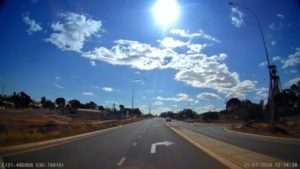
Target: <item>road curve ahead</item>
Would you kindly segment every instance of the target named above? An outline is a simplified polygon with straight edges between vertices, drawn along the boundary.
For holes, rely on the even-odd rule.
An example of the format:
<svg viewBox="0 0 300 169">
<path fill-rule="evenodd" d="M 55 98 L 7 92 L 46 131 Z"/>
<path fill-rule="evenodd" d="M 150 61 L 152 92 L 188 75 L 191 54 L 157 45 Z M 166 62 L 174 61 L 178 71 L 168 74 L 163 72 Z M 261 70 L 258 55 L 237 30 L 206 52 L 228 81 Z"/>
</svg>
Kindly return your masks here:
<svg viewBox="0 0 300 169">
<path fill-rule="evenodd" d="M 44 149 L 29 152 L 20 154 L 2 157 L 2 160 L 7 164 L 16 165 L 16 163 L 27 163 L 31 164 L 35 167 L 40 164 L 50 168 L 85 169 L 85 168 L 94 169 L 111 169 L 115 168 L 154 169 L 195 169 L 199 168 L 204 169 L 211 169 L 212 168 L 217 169 L 226 168 L 226 167 L 205 153 L 199 150 L 169 129 L 165 124 L 166 122 L 160 118 L 155 118 L 129 125 L 94 136 Z M 58 166 L 63 164 L 63 167 Z M 52 164 L 53 166 L 47 166 Z"/>
</svg>

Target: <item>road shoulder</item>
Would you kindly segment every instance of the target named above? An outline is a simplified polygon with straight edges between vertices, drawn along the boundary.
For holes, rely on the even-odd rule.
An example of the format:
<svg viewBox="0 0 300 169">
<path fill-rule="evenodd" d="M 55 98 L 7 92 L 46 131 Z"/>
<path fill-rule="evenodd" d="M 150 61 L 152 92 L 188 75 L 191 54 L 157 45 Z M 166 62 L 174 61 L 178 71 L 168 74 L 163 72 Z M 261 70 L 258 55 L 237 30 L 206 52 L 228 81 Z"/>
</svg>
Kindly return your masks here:
<svg viewBox="0 0 300 169">
<path fill-rule="evenodd" d="M 300 139 L 296 138 L 290 138 L 282 137 L 270 136 L 257 134 L 244 132 L 236 131 L 226 127 L 222 128 L 224 129 L 224 131 L 233 133 L 237 133 L 238 134 L 251 136 L 264 138 L 273 139 L 279 140 L 294 141 L 300 141 Z"/>
<path fill-rule="evenodd" d="M 9 156 L 13 155 L 27 152 L 34 151 L 55 146 L 82 139 L 93 136 L 113 130 L 120 128 L 120 127 L 130 125 L 143 121 L 145 120 L 143 120 L 135 122 L 126 124 L 100 130 L 89 132 L 81 134 L 74 135 L 60 138 L 42 141 L 30 143 L 21 144 L 17 145 L 7 146 L 0 147 L 0 156 Z"/>
<path fill-rule="evenodd" d="M 225 165 L 230 168 L 270 168 L 270 165 L 275 165 L 279 163 L 289 163 L 283 160 L 272 157 L 262 154 L 245 149 L 231 144 L 226 143 L 216 139 L 185 129 L 181 127 L 171 126 L 167 126 L 172 130 L 194 145 L 201 150 L 205 152 Z"/>
</svg>

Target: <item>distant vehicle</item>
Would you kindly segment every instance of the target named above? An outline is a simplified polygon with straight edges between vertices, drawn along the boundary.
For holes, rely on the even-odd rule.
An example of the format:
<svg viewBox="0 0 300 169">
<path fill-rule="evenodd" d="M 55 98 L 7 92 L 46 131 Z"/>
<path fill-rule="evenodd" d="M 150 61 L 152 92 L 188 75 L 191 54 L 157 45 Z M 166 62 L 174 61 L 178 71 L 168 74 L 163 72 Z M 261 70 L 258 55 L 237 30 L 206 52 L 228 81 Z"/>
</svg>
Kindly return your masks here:
<svg viewBox="0 0 300 169">
<path fill-rule="evenodd" d="M 193 119 L 189 118 L 184 121 L 188 123 L 193 123 L 195 121 Z"/>
<path fill-rule="evenodd" d="M 167 122 L 171 122 L 171 118 L 169 117 L 167 117 L 166 120 Z"/>
</svg>

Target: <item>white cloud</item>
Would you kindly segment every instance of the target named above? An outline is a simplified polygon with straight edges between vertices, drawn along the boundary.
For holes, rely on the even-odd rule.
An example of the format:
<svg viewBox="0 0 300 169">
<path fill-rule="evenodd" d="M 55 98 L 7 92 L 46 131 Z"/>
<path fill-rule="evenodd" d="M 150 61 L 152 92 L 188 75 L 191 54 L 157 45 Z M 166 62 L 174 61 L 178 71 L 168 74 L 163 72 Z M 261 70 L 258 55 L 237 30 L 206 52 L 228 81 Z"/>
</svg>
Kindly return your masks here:
<svg viewBox="0 0 300 169">
<path fill-rule="evenodd" d="M 230 72 L 225 64 L 219 62 L 226 59 L 227 55 L 225 54 L 221 54 L 208 57 L 208 56 L 201 54 L 195 55 L 185 55 L 185 59 L 180 59 L 176 60 L 175 64 L 171 66 L 171 67 L 180 69 L 175 75 L 175 79 L 183 82 L 194 87 L 201 88 L 210 88 L 227 95 L 227 97 L 234 96 L 244 96 L 246 91 L 248 92 L 255 88 L 255 82 L 247 80 L 240 81 L 238 73 L 234 72 Z"/>
<path fill-rule="evenodd" d="M 270 29 L 274 30 L 278 30 L 284 26 L 283 23 L 279 22 L 272 22 L 269 26 Z"/>
<path fill-rule="evenodd" d="M 96 66 L 96 62 L 94 61 L 90 61 L 90 63 L 92 66 Z"/>
<path fill-rule="evenodd" d="M 235 86 L 231 88 L 227 88 L 219 89 L 219 92 L 223 93 L 227 94 L 226 97 L 229 98 L 234 98 L 232 97 L 240 98 L 245 97 L 246 94 L 244 93 L 249 92 L 255 90 L 255 83 L 256 83 L 255 81 L 246 80 L 242 82 L 241 82 Z"/>
<path fill-rule="evenodd" d="M 211 111 L 216 111 L 216 107 L 215 106 L 210 104 L 211 105 L 201 106 L 196 108 L 196 111 L 199 113 L 203 113 Z"/>
<path fill-rule="evenodd" d="M 139 75 L 141 73 L 139 71 L 135 71 L 134 73 Z"/>
<path fill-rule="evenodd" d="M 294 54 L 290 54 L 287 58 L 288 59 L 282 59 L 281 61 L 283 65 L 282 68 L 284 69 L 290 67 L 295 66 L 300 64 L 300 48 L 296 48 L 296 50 Z"/>
<path fill-rule="evenodd" d="M 60 77 L 56 76 L 58 77 L 55 77 L 56 80 L 60 80 Z"/>
<path fill-rule="evenodd" d="M 84 92 L 81 94 L 88 96 L 93 96 L 95 94 L 91 92 Z"/>
<path fill-rule="evenodd" d="M 202 29 L 199 29 L 198 32 L 194 33 L 190 33 L 187 29 L 187 32 L 186 30 L 178 29 L 173 29 L 169 32 L 172 34 L 179 35 L 179 36 L 191 39 L 198 37 L 201 38 L 212 41 L 219 43 L 221 42 L 216 38 L 210 35 L 205 33 Z"/>
<path fill-rule="evenodd" d="M 273 61 L 277 61 L 282 59 L 281 58 L 280 56 L 276 56 L 272 58 Z"/>
<path fill-rule="evenodd" d="M 23 16 L 23 20 L 25 24 L 29 26 L 28 30 L 27 28 L 27 33 L 30 35 L 35 32 L 42 31 L 43 28 L 37 23 L 36 22 L 34 19 L 29 18 L 29 16 L 27 15 L 25 16 Z"/>
<path fill-rule="evenodd" d="M 267 88 L 259 88 L 261 89 L 256 89 L 256 95 L 258 95 L 258 96 L 263 98 L 267 98 L 268 96 L 269 89 Z"/>
<path fill-rule="evenodd" d="M 271 45 L 274 46 L 275 46 L 276 42 L 277 41 L 272 40 L 274 41 L 271 41 Z"/>
<path fill-rule="evenodd" d="M 283 18 L 286 17 L 282 14 L 277 14 L 276 16 L 279 18 Z"/>
<path fill-rule="evenodd" d="M 245 25 L 244 23 L 243 16 L 244 18 L 244 13 L 243 13 L 239 10 L 237 10 L 239 9 L 234 7 L 232 8 L 231 9 L 231 13 L 230 18 L 231 16 L 231 22 L 235 27 L 239 28 Z"/>
<path fill-rule="evenodd" d="M 199 33 L 189 33 L 189 31 L 187 31 L 180 29 L 173 29 L 169 32 L 172 34 L 179 35 L 179 36 L 191 39 L 197 37 L 201 36 L 200 35 Z"/>
<path fill-rule="evenodd" d="M 115 90 L 113 88 L 109 87 L 103 87 L 102 90 L 106 92 L 113 92 Z"/>
<path fill-rule="evenodd" d="M 190 98 L 188 94 L 184 93 L 180 93 L 178 94 L 177 95 L 177 101 L 176 99 L 177 102 L 188 101 L 192 101 L 195 99 Z"/>
<path fill-rule="evenodd" d="M 169 48 L 174 48 L 186 46 L 188 44 L 187 42 L 183 42 L 179 40 L 176 40 L 171 37 L 166 37 L 162 40 L 158 40 L 158 41 L 162 47 Z"/>
<path fill-rule="evenodd" d="M 51 28 L 55 32 L 50 35 L 50 37 L 46 39 L 46 41 L 51 43 L 57 47 L 62 50 L 81 52 L 81 48 L 82 49 L 87 38 L 88 38 L 94 35 L 97 35 L 98 32 L 102 30 L 102 25 L 101 21 L 94 20 L 86 16 L 71 12 L 67 12 L 69 13 L 62 13 L 59 15 L 61 19 L 61 20 L 51 24 Z"/>
<path fill-rule="evenodd" d="M 168 48 L 163 49 L 157 48 L 145 43 L 141 43 L 137 41 L 125 40 L 117 40 L 113 42 L 115 44 L 110 50 L 104 47 L 100 47 L 96 48 L 92 51 L 86 52 L 82 54 L 82 56 L 93 60 L 98 60 L 102 61 L 107 62 L 114 65 L 127 65 L 133 68 L 136 68 L 142 70 L 152 70 L 158 68 L 164 68 L 170 61 L 173 55 L 176 55 L 176 52 Z"/>
<path fill-rule="evenodd" d="M 155 99 L 159 101 L 173 101 L 177 102 L 188 101 L 192 101 L 195 99 L 190 98 L 189 95 L 188 95 L 185 93 L 180 93 L 175 96 L 177 97 L 167 97 L 157 96 Z"/>
<path fill-rule="evenodd" d="M 295 78 L 290 80 L 288 80 L 290 81 L 285 84 L 287 87 L 293 86 L 291 85 L 296 84 L 300 81 L 300 77 Z"/>
<path fill-rule="evenodd" d="M 228 56 L 225 54 L 216 55 L 209 57 L 205 55 L 196 55 L 190 56 L 191 58 L 190 60 L 188 56 L 186 60 L 179 61 L 173 66 L 181 67 L 182 65 L 186 65 L 176 73 L 175 80 L 182 81 L 194 87 L 205 88 L 211 88 L 226 87 L 230 86 L 235 85 L 239 82 L 239 78 L 237 72 L 230 72 L 225 64 L 218 63 L 223 60 Z"/>
<path fill-rule="evenodd" d="M 292 69 L 288 71 L 287 72 L 295 74 L 296 73 L 298 73 L 298 70 L 294 69 Z"/>
<path fill-rule="evenodd" d="M 186 52 L 189 54 L 194 53 L 201 53 L 202 49 L 203 49 L 209 45 L 205 44 L 188 44 L 187 46 L 189 49 L 190 50 Z"/>
<path fill-rule="evenodd" d="M 164 105 L 163 104 L 163 102 L 161 101 L 155 101 L 153 104 L 153 105 L 158 106 Z"/>
<path fill-rule="evenodd" d="M 57 84 L 54 84 L 55 87 L 59 89 L 64 89 L 64 87 Z"/>
<path fill-rule="evenodd" d="M 208 100 L 220 100 L 221 99 L 220 96 L 217 95 L 213 93 L 204 92 L 202 93 L 197 95 L 198 100 L 199 99 Z"/>
<path fill-rule="evenodd" d="M 267 61 L 265 61 L 259 64 L 257 65 L 260 67 L 267 67 Z"/>
<path fill-rule="evenodd" d="M 224 94 L 235 94 L 242 95 L 249 90 L 244 87 L 238 88 L 245 83 L 249 85 L 255 86 L 255 83 L 251 81 L 240 81 L 238 73 L 230 71 L 225 63 L 220 63 L 227 58 L 227 53 L 220 53 L 219 55 L 207 56 L 200 51 L 208 45 L 204 44 L 191 43 L 191 39 L 187 42 L 186 46 L 179 51 L 174 51 L 172 47 L 182 46 L 184 42 L 180 42 L 172 38 L 168 40 L 173 42 L 162 45 L 162 43 L 166 40 L 158 41 L 160 43 L 157 48 L 149 44 L 136 41 L 120 39 L 121 40 L 115 40 L 113 45 L 110 49 L 105 47 L 96 47 L 94 50 L 81 53 L 82 57 L 88 58 L 93 61 L 97 60 L 109 63 L 115 65 L 124 65 L 141 70 L 166 69 L 172 69 L 176 70 L 175 80 L 183 82 L 193 87 L 202 88 L 208 88 L 213 89 Z M 216 39 L 206 34 L 201 30 L 195 33 L 179 29 L 173 29 L 170 34 L 174 34 L 188 38 L 200 37 L 214 41 L 219 41 Z M 238 90 L 236 93 L 232 90 Z M 174 101 L 179 98 L 173 98 Z"/>
</svg>

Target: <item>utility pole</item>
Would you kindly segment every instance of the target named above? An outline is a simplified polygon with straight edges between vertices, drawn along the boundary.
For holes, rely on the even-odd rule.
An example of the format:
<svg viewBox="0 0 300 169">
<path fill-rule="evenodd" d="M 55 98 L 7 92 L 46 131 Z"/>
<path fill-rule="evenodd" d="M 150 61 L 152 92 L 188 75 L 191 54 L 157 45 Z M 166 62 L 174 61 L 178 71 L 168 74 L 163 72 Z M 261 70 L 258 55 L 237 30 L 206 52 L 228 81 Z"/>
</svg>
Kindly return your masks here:
<svg viewBox="0 0 300 169">
<path fill-rule="evenodd" d="M 134 97 L 135 91 L 134 86 L 135 88 L 135 83 L 142 81 L 143 81 L 147 80 L 144 78 L 142 79 L 131 81 L 132 83 L 132 104 L 131 102 L 132 106 L 131 104 L 132 112 L 134 108 Z"/>
<path fill-rule="evenodd" d="M 135 82 L 132 82 L 132 110 L 133 112 L 134 104 L 134 86 Z"/>
<path fill-rule="evenodd" d="M 151 104 L 149 102 L 149 114 L 151 114 Z"/>
</svg>

